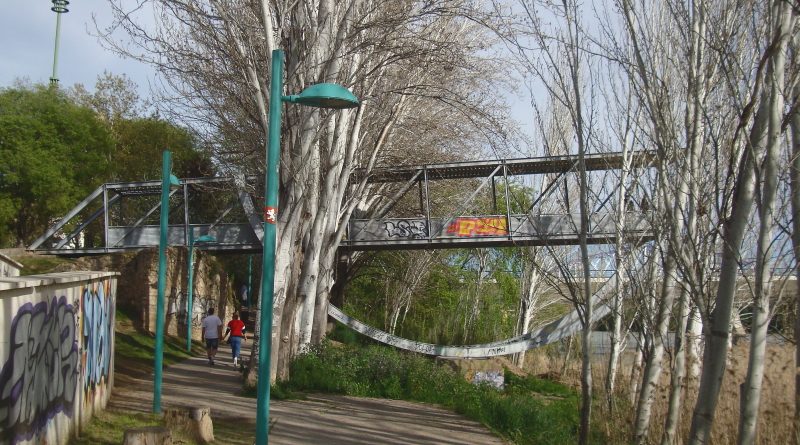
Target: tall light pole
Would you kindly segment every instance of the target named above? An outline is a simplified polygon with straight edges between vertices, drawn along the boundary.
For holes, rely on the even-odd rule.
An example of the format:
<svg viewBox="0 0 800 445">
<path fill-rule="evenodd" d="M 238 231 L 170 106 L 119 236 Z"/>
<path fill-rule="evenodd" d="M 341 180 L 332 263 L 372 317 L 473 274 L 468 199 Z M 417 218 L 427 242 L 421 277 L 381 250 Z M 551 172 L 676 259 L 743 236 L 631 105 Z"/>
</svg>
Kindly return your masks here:
<svg viewBox="0 0 800 445">
<path fill-rule="evenodd" d="M 260 307 L 261 314 L 260 321 L 256 425 L 256 445 L 268 445 L 270 384 L 271 378 L 270 361 L 272 332 L 276 237 L 276 224 L 278 209 L 278 192 L 281 114 L 282 102 L 290 102 L 313 107 L 339 109 L 359 107 L 359 101 L 350 91 L 340 85 L 325 83 L 310 86 L 297 95 L 283 96 L 283 66 L 284 54 L 282 50 L 273 50 L 272 55 L 270 96 L 268 128 L 268 140 L 266 158 L 263 249 Z"/>
<path fill-rule="evenodd" d="M 192 347 L 192 332 L 193 310 L 193 255 L 194 245 L 197 243 L 216 243 L 216 238 L 211 235 L 203 235 L 195 239 L 193 233 L 190 228 L 189 233 L 189 242 L 188 257 L 187 261 L 188 265 L 187 294 L 187 337 L 186 341 L 187 351 L 191 353 Z"/>
<path fill-rule="evenodd" d="M 69 0 L 52 0 L 53 5 L 50 10 L 57 14 L 57 18 L 55 40 L 52 74 L 49 80 L 51 86 L 56 86 L 59 81 L 57 75 L 57 70 L 58 54 L 60 39 L 61 15 L 70 11 L 67 7 Z"/>
<path fill-rule="evenodd" d="M 165 322 L 164 299 L 165 299 L 166 251 L 168 240 L 169 200 L 171 185 L 179 186 L 180 182 L 171 172 L 172 163 L 171 152 L 165 150 L 162 155 L 162 176 L 161 199 L 160 230 L 157 294 L 157 302 L 155 334 L 154 369 L 153 413 L 161 413 L 161 390 L 163 362 L 164 326 Z"/>
</svg>

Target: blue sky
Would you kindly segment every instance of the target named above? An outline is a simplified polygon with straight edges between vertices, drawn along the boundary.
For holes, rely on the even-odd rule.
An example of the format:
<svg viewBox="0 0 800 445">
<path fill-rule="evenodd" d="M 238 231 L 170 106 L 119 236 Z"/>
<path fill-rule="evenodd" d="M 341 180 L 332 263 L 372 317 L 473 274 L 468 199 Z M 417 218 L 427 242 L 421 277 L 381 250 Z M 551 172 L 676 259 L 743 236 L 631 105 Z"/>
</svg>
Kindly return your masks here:
<svg viewBox="0 0 800 445">
<path fill-rule="evenodd" d="M 141 96 L 147 96 L 148 81 L 154 77 L 154 72 L 148 66 L 132 60 L 123 59 L 103 49 L 98 42 L 88 31 L 94 32 L 93 13 L 101 26 L 110 24 L 111 16 L 105 1 L 86 1 L 72 0 L 68 6 L 69 12 L 62 15 L 61 32 L 58 67 L 58 77 L 62 86 L 68 87 L 81 82 L 91 91 L 98 76 L 106 70 L 115 74 L 124 74 L 138 84 Z M 56 14 L 50 10 L 52 3 L 46 0 L 26 1 L 15 1 L 12 5 L 6 4 L 0 17 L 0 87 L 8 87 L 18 78 L 26 78 L 35 83 L 48 83 L 52 70 L 56 21 Z"/>
<path fill-rule="evenodd" d="M 95 26 L 92 20 L 93 15 L 101 27 L 110 25 L 112 19 L 107 2 L 103 0 L 72 0 L 68 6 L 69 12 L 62 15 L 58 66 L 57 73 L 61 85 L 68 88 L 77 83 L 81 83 L 92 92 L 98 76 L 107 71 L 119 75 L 124 74 L 138 85 L 140 97 L 149 97 L 149 85 L 155 77 L 155 71 L 147 65 L 133 60 L 122 58 L 103 48 L 94 36 Z M 52 71 L 56 18 L 57 14 L 50 10 L 52 3 L 46 0 L 30 0 L 26 1 L 15 1 L 13 5 L 6 5 L 0 17 L 0 88 L 12 86 L 16 79 L 27 79 L 34 83 L 48 84 Z M 531 108 L 528 99 L 517 95 L 526 96 L 525 89 L 521 88 L 519 93 L 501 91 L 508 99 L 512 106 L 512 116 L 526 127 L 531 114 Z M 513 156 L 522 156 L 518 153 Z"/>
</svg>

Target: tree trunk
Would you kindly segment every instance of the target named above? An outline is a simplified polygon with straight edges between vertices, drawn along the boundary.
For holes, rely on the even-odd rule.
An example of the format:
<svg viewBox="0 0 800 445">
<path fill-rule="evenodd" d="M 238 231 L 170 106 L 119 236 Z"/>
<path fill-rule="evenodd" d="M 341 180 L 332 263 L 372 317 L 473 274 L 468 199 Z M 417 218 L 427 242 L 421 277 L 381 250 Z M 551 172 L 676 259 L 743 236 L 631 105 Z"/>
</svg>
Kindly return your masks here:
<svg viewBox="0 0 800 445">
<path fill-rule="evenodd" d="M 770 106 L 768 117 L 767 139 L 764 160 L 760 167 L 759 178 L 763 178 L 760 190 L 761 199 L 757 200 L 759 217 L 759 228 L 755 269 L 755 290 L 751 331 L 750 353 L 746 379 L 742 386 L 738 443 L 742 445 L 756 443 L 756 429 L 764 371 L 768 324 L 770 320 L 770 284 L 771 247 L 773 243 L 772 228 L 775 224 L 775 204 L 779 175 L 778 161 L 780 156 L 780 142 L 783 108 L 785 54 L 786 40 L 785 37 L 773 57 L 774 69 L 769 84 Z M 784 2 L 783 6 L 778 10 L 776 20 L 780 29 L 787 33 L 792 31 L 790 7 Z"/>
<path fill-rule="evenodd" d="M 664 350 L 664 342 L 667 338 L 670 318 L 672 311 L 675 289 L 675 285 L 673 277 L 675 272 L 675 262 L 670 253 L 667 252 L 664 267 L 664 273 L 661 292 L 661 296 L 655 321 L 655 325 L 650 340 L 652 347 L 646 361 L 640 390 L 637 405 L 636 417 L 634 427 L 634 441 L 638 444 L 647 443 L 653 404 L 655 400 L 655 395 L 658 388 L 662 369 L 662 362 Z"/>
<path fill-rule="evenodd" d="M 689 444 L 696 445 L 708 443 L 712 426 L 727 359 L 732 314 L 740 257 L 740 246 L 746 230 L 754 198 L 755 180 L 754 164 L 760 163 L 765 141 L 770 104 L 769 95 L 762 92 L 754 91 L 754 95 L 760 96 L 758 108 L 749 137 L 749 144 L 742 154 L 741 166 L 736 177 L 731 215 L 723 224 L 722 246 L 723 250 L 719 278 L 719 284 L 711 317 L 710 324 L 707 328 L 707 343 L 704 354 L 703 367 L 697 401 L 693 413 Z M 768 68 L 766 78 L 770 79 L 772 68 Z M 782 3 L 775 0 L 774 5 Z"/>
<path fill-rule="evenodd" d="M 612 303 L 612 316 L 611 349 L 609 356 L 606 380 L 606 396 L 609 413 L 613 413 L 613 404 L 617 372 L 619 364 L 619 358 L 623 350 L 624 341 L 627 336 L 627 331 L 623 336 L 622 327 L 622 303 L 626 270 L 625 256 L 623 252 L 626 208 L 626 196 L 628 192 L 627 181 L 630 166 L 628 144 L 624 143 L 622 155 L 624 162 L 619 181 L 615 223 L 615 272 L 616 276 L 614 293 Z"/>
<path fill-rule="evenodd" d="M 693 388 L 699 380 L 701 373 L 701 358 L 703 355 L 703 318 L 699 309 L 695 304 L 692 304 L 688 321 L 686 340 L 688 357 L 687 372 L 687 385 L 691 384 Z"/>
<path fill-rule="evenodd" d="M 640 386 L 640 376 L 642 369 L 644 351 L 643 336 L 639 336 L 639 341 L 637 345 L 636 352 L 631 368 L 629 391 L 630 404 L 636 409 L 636 403 L 638 399 L 638 395 Z"/>
<path fill-rule="evenodd" d="M 795 263 L 800 265 L 800 112 L 796 112 L 790 117 L 791 148 L 790 188 L 791 194 L 792 228 L 791 234 Z M 795 360 L 795 408 L 793 420 L 795 441 L 800 444 L 800 316 L 796 316 L 794 324 Z M 792 43 L 792 66 L 800 65 L 800 34 L 795 34 Z M 800 104 L 800 82 L 795 82 L 792 92 L 792 104 Z M 800 286 L 797 287 L 795 298 L 795 314 L 800 314 Z M 800 283 L 800 267 L 795 267 L 795 273 Z"/>
<path fill-rule="evenodd" d="M 675 341 L 674 358 L 672 366 L 671 375 L 670 395 L 668 405 L 668 409 L 661 443 L 664 445 L 672 445 L 677 443 L 677 430 L 680 420 L 683 396 L 686 386 L 686 330 L 688 321 L 690 301 L 687 294 L 688 290 L 682 290 L 680 296 L 678 304 L 678 315 L 679 317 L 675 334 Z"/>
</svg>

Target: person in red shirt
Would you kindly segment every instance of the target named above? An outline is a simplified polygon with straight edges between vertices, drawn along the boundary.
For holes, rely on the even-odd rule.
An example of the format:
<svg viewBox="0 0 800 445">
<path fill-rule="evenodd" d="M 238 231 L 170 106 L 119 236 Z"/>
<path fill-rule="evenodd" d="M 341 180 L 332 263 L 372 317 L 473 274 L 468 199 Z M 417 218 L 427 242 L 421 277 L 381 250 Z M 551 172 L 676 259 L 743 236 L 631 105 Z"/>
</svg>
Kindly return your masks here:
<svg viewBox="0 0 800 445">
<path fill-rule="evenodd" d="M 228 322 L 224 336 L 228 336 L 230 333 L 229 342 L 231 346 L 234 367 L 238 366 L 239 362 L 241 346 L 242 341 L 246 340 L 245 333 L 245 324 L 240 319 L 239 312 L 234 312 L 232 320 Z"/>
</svg>

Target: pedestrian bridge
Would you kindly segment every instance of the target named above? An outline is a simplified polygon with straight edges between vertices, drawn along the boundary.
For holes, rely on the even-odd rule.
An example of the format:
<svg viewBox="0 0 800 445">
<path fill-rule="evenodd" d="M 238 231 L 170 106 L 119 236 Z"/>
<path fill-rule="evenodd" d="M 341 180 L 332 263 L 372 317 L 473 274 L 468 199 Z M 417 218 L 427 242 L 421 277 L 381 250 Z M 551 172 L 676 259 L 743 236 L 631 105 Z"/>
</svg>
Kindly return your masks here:
<svg viewBox="0 0 800 445">
<path fill-rule="evenodd" d="M 580 224 L 577 214 L 555 214 L 544 211 L 542 204 L 557 190 L 569 200 L 569 179 L 577 173 L 577 156 L 551 157 L 476 161 L 355 171 L 351 180 L 354 189 L 361 181 L 384 197 L 376 211 L 351 218 L 340 247 L 344 250 L 416 249 L 577 244 Z M 52 226 L 28 248 L 33 251 L 64 256 L 78 256 L 111 253 L 158 246 L 160 239 L 160 208 L 161 180 L 103 184 Z M 258 178 L 216 178 L 186 179 L 170 191 L 170 214 L 167 237 L 169 246 L 188 246 L 191 237 L 213 234 L 217 243 L 204 245 L 204 250 L 248 253 L 261 251 L 263 227 L 262 216 L 257 203 L 264 199 L 248 191 L 261 189 Z M 615 216 L 609 205 L 617 189 L 607 179 L 601 193 L 594 193 L 587 243 L 613 243 L 617 235 Z M 625 237 L 641 240 L 652 238 L 647 208 L 642 204 L 632 205 L 624 216 Z M 624 160 L 621 153 L 586 155 L 586 169 L 590 172 L 604 172 L 622 168 Z M 653 152 L 637 152 L 628 161 L 632 169 L 648 169 L 654 158 Z M 530 188 L 519 184 L 534 184 Z"/>
</svg>

